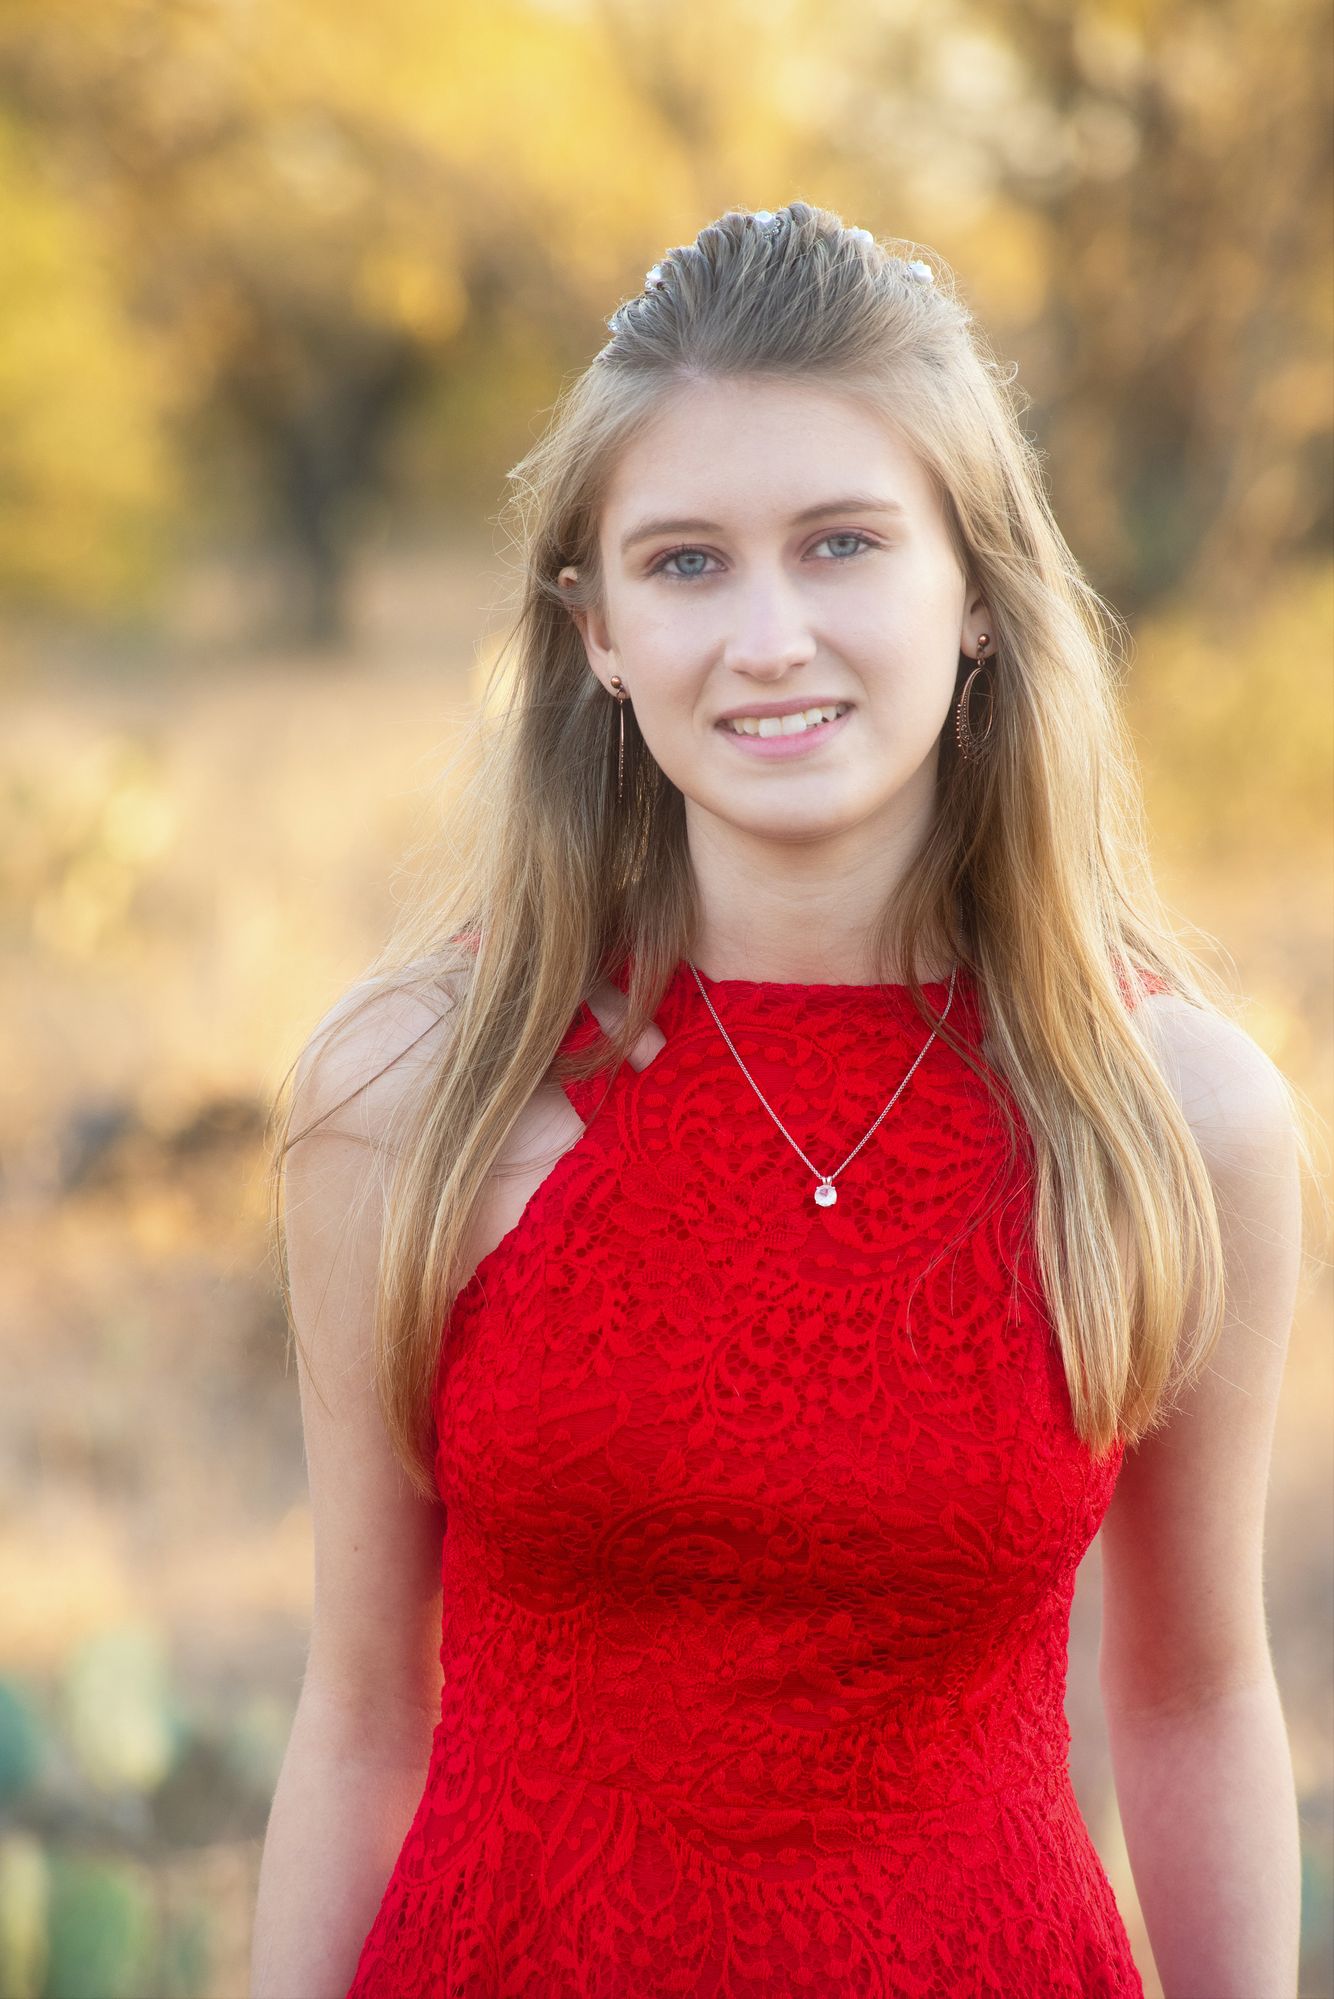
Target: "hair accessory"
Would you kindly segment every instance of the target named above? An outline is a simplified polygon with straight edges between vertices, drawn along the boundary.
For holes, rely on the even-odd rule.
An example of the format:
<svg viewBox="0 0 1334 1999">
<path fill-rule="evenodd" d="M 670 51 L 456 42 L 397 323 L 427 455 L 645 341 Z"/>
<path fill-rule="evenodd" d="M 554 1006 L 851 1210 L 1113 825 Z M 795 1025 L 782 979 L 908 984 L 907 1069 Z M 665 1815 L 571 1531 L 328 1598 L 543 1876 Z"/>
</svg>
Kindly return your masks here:
<svg viewBox="0 0 1334 1999">
<path fill-rule="evenodd" d="M 927 284 L 935 284 L 935 274 L 929 265 L 922 259 L 906 261 L 906 267 L 908 273 L 920 282 Z"/>
<path fill-rule="evenodd" d="M 645 289 L 651 288 L 666 288 L 667 281 L 663 273 L 661 263 L 656 263 L 647 271 L 645 279 Z"/>
<path fill-rule="evenodd" d="M 871 232 L 861 226 L 848 228 L 847 233 L 850 238 L 863 242 L 870 246 L 874 247 L 875 239 Z"/>
</svg>

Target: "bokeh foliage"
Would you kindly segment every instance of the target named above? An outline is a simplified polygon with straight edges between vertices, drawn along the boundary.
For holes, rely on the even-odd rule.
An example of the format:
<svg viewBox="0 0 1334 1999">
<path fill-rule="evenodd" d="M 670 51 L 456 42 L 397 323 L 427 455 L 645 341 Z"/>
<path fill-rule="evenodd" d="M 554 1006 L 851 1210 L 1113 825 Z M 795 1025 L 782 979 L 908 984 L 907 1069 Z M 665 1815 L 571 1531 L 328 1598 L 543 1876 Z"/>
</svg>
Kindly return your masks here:
<svg viewBox="0 0 1334 1999">
<path fill-rule="evenodd" d="M 294 1396 L 262 1248 L 261 1123 L 287 1055 L 389 923 L 393 874 L 475 702 L 492 628 L 485 535 L 513 461 L 651 261 L 725 208 L 805 198 L 947 259 L 999 354 L 1014 362 L 1063 530 L 1134 633 L 1126 683 L 1158 859 L 1183 916 L 1217 928 L 1255 995 L 1248 1025 L 1298 1084 L 1329 1105 L 1332 408 L 1330 14 L 1323 0 L 996 0 L 677 0 L 503 0 L 478 8 L 391 0 L 7 0 L 0 12 L 0 662 L 9 695 L 0 771 L 0 1038 L 13 1050 L 0 1125 L 0 1389 L 15 1447 L 0 1457 L 0 1598 L 12 1611 L 0 1659 L 0 1989 L 20 1999 L 239 1993 L 260 1838 L 306 1654 L 311 1530 Z M 1299 1323 L 1277 1444 L 1267 1598 L 1294 1749 L 1304 1828 L 1304 1989 L 1334 1979 L 1334 1814 L 1325 1658 L 1311 1632 L 1328 1621 L 1328 1284 Z M 1081 1724 L 1076 1777 L 1123 1906 L 1136 1913 L 1104 1761 Z M 191 648 L 191 609 L 217 563 L 231 649 Z M 1091 1626 L 1072 1643 L 1072 1691 L 1092 1689 Z"/>
<path fill-rule="evenodd" d="M 1019 359 L 1070 536 L 1123 610 L 1209 587 L 1231 616 L 1253 602 L 1291 558 L 1325 551 L 1330 525 L 1329 12 L 1320 0 L 1018 4 L 874 4 L 839 14 L 809 0 L 685 0 L 668 11 L 641 0 L 507 0 L 479 9 L 385 0 L 373 10 L 328 0 L 102 0 L 10 0 L 0 21 L 0 216 L 7 304 L 0 356 L 1 589 L 56 604 L 111 605 L 156 562 L 162 578 L 188 538 L 226 531 L 278 539 L 300 566 L 309 632 L 336 638 L 345 616 L 345 571 L 378 497 L 403 512 L 484 491 L 557 379 L 601 343 L 601 321 L 659 251 L 732 202 L 814 198 L 887 235 L 928 242 L 962 271 L 981 318 Z"/>
</svg>

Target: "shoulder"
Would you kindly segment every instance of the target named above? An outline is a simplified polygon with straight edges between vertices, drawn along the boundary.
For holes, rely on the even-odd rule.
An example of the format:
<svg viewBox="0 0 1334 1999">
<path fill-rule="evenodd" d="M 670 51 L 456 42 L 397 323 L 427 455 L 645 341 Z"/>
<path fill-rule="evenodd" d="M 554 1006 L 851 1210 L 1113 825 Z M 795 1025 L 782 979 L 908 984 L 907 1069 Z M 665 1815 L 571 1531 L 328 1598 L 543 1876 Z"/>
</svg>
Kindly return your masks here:
<svg viewBox="0 0 1334 1999">
<path fill-rule="evenodd" d="M 452 962 L 437 966 L 422 961 L 394 982 L 359 981 L 342 992 L 318 1021 L 297 1058 L 293 1091 L 292 1143 L 317 1128 L 368 1141 L 385 1139 L 397 1116 L 410 1106 L 422 1081 L 446 1046 L 463 988 L 464 969 Z"/>
<path fill-rule="evenodd" d="M 1274 1061 L 1238 1021 L 1168 991 L 1147 993 L 1134 1013 L 1209 1167 L 1223 1173 L 1295 1142 L 1295 1130 L 1289 1086 Z"/>
</svg>

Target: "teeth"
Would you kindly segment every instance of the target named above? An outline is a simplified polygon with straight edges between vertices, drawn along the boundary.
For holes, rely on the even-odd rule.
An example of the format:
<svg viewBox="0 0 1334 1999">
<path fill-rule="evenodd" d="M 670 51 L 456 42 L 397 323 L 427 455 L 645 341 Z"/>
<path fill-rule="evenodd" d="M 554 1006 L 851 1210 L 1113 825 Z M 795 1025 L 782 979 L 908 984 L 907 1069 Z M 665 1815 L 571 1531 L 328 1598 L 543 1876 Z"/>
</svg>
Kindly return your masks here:
<svg viewBox="0 0 1334 1999">
<path fill-rule="evenodd" d="M 846 712 L 846 704 L 835 704 L 829 706 L 817 707 L 784 716 L 745 717 L 728 722 L 726 726 L 733 732 L 765 737 L 802 733 L 807 728 L 832 719 Z"/>
</svg>

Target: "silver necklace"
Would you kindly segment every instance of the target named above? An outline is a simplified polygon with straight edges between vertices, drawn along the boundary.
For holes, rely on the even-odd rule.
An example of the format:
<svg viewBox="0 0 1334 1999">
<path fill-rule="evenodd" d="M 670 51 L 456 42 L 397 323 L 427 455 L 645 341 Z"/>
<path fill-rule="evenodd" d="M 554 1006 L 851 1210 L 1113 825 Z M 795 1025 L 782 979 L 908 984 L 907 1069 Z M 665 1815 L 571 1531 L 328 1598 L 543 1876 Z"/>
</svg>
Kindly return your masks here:
<svg viewBox="0 0 1334 1999">
<path fill-rule="evenodd" d="M 692 961 L 687 960 L 700 992 L 725 1042 L 771 1119 L 818 1181 L 812 1193 L 816 1204 L 825 1207 L 834 1204 L 838 1197 L 834 1182 L 866 1144 L 895 1103 L 936 1037 L 940 1025 L 948 1015 L 953 998 L 958 965 L 951 971 L 947 1000 L 940 1019 L 894 1093 L 863 1137 L 839 1167 L 829 1174 L 821 1173 L 796 1142 L 773 1110 L 741 1058 L 716 1011 Z"/>
</svg>

